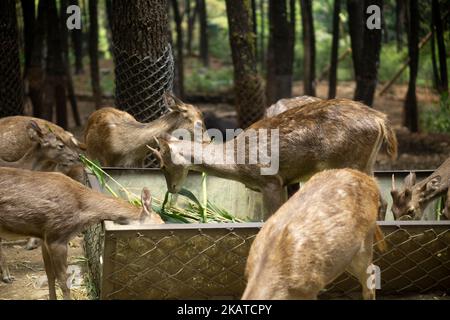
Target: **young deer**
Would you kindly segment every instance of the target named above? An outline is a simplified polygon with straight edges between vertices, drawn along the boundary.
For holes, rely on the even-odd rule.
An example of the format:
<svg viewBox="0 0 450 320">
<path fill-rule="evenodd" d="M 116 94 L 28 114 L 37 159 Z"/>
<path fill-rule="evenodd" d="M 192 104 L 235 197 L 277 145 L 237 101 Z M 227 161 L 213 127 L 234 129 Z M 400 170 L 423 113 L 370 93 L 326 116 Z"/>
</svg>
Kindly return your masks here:
<svg viewBox="0 0 450 320">
<path fill-rule="evenodd" d="M 325 170 L 315 175 L 268 220 L 257 235 L 250 249 L 246 267 L 247 286 L 242 299 L 258 300 L 279 299 L 316 299 L 320 291 L 346 270 L 354 274 L 361 284 L 363 299 L 375 299 L 375 289 L 368 287 L 368 279 L 371 275 L 369 268 L 372 264 L 372 252 L 374 235 L 379 243 L 380 250 L 384 250 L 383 236 L 376 222 L 381 199 L 379 189 L 374 179 L 363 173 L 352 169 Z"/>
<path fill-rule="evenodd" d="M 300 107 L 310 103 L 315 102 L 322 101 L 322 99 L 316 97 L 306 96 L 301 96 L 290 98 L 281 99 L 266 109 L 265 116 L 267 118 L 272 117 L 291 109 Z"/>
<path fill-rule="evenodd" d="M 56 278 L 61 288 L 65 299 L 70 299 L 70 291 L 67 284 L 67 242 L 90 225 L 98 223 L 104 220 L 111 220 L 121 224 L 127 224 L 134 220 L 144 223 L 163 223 L 160 217 L 152 212 L 150 192 L 145 188 L 142 192 L 141 200 L 143 205 L 142 209 L 137 208 L 123 200 L 109 197 L 86 187 L 60 173 L 31 171 L 11 168 L 0 168 L 0 237 L 7 239 L 36 237 L 43 240 L 42 251 L 49 287 L 49 299 L 56 299 L 55 280 Z M 12 280 L 0 248 L 0 265 L 4 282 L 11 282 Z"/>
<path fill-rule="evenodd" d="M 424 210 L 432 200 L 444 195 L 447 194 L 447 199 L 444 211 L 444 215 L 450 220 L 450 158 L 448 158 L 437 170 L 428 177 L 420 182 L 416 183 L 416 174 L 411 172 L 404 180 L 404 185 L 401 190 L 397 190 L 395 183 L 395 178 L 393 174 L 392 179 L 392 187 L 391 194 L 393 201 L 392 212 L 396 220 L 397 219 L 411 218 L 418 220 L 422 218 Z"/>
<path fill-rule="evenodd" d="M 145 145 L 154 145 L 154 138 L 164 133 L 167 133 L 179 128 L 184 128 L 192 131 L 195 123 L 199 122 L 203 124 L 202 116 L 200 111 L 192 105 L 185 104 L 175 97 L 166 92 L 166 101 L 172 111 L 164 115 L 158 119 L 149 123 L 141 123 L 135 120 L 133 116 L 123 111 L 118 110 L 114 108 L 103 108 L 91 114 L 85 132 L 85 139 L 87 146 L 87 152 L 89 157 L 100 161 L 103 166 L 142 167 L 145 159 L 149 152 Z"/>
<path fill-rule="evenodd" d="M 79 162 L 79 156 L 74 150 L 70 148 L 57 136 L 51 132 L 44 133 L 39 125 L 34 120 L 30 120 L 26 128 L 30 140 L 36 143 L 31 146 L 21 158 L 15 161 L 7 161 L 0 159 L 0 166 L 11 167 L 41 171 L 54 171 L 58 165 L 68 167 L 75 165 Z"/>
<path fill-rule="evenodd" d="M 353 168 L 371 174 L 375 159 L 383 142 L 387 144 L 387 152 L 392 157 L 396 157 L 397 145 L 395 134 L 385 115 L 354 101 L 340 99 L 309 103 L 299 108 L 294 108 L 276 116 L 258 121 L 235 138 L 223 144 L 219 143 L 209 144 L 176 139 L 172 137 L 158 138 L 159 150 L 151 149 L 158 158 L 166 179 L 168 191 L 176 194 L 180 189 L 189 170 L 205 172 L 209 174 L 238 181 L 244 184 L 250 189 L 262 192 L 266 214 L 274 213 L 286 199 L 285 186 L 296 182 L 305 181 L 314 174 L 325 169 L 340 168 Z M 275 175 L 261 175 L 260 169 L 266 165 L 261 163 L 251 164 L 247 161 L 241 164 L 237 163 L 236 157 L 242 156 L 238 146 L 245 146 L 245 160 L 263 150 L 267 150 L 267 141 L 271 141 L 271 136 L 262 144 L 247 144 L 248 133 L 266 130 L 270 136 L 270 129 L 279 129 L 279 150 L 275 150 L 275 162 L 278 155 L 279 169 Z M 232 162 L 216 161 L 215 156 L 227 160 L 230 149 L 234 157 Z M 194 150 L 204 148 L 208 152 L 199 153 Z M 208 156 L 208 161 L 203 160 Z"/>
<path fill-rule="evenodd" d="M 24 116 L 13 116 L 0 119 L 0 159 L 10 162 L 19 160 L 21 158 L 36 144 L 30 137 L 27 128 L 29 125 L 30 121 L 34 121 L 40 128 L 43 134 L 49 133 L 50 132 L 59 137 L 66 146 L 77 153 L 82 153 L 85 149 L 85 145 L 80 142 L 74 137 L 72 133 L 66 131 L 53 123 L 42 119 Z"/>
</svg>

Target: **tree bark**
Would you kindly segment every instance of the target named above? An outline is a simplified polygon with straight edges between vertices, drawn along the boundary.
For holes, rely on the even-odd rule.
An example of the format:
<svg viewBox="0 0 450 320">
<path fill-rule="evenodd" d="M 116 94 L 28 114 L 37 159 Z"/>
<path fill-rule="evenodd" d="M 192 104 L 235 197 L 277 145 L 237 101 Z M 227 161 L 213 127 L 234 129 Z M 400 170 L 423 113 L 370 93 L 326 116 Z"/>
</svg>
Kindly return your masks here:
<svg viewBox="0 0 450 320">
<path fill-rule="evenodd" d="M 315 83 L 315 37 L 313 16 L 312 7 L 312 0 L 300 0 L 302 17 L 303 35 L 304 57 L 304 77 L 303 75 L 304 83 L 304 95 L 316 96 Z"/>
<path fill-rule="evenodd" d="M 408 4 L 409 8 L 409 14 L 407 19 L 408 29 L 408 51 L 410 60 L 409 65 L 409 80 L 407 93 L 404 108 L 404 125 L 412 132 L 418 132 L 418 113 L 416 91 L 416 83 L 418 68 L 419 57 L 418 42 L 419 23 L 418 0 L 410 0 Z"/>
<path fill-rule="evenodd" d="M 136 96 L 132 99 L 128 98 L 127 88 L 130 87 L 129 81 L 132 80 L 132 84 L 134 88 L 147 87 L 149 84 L 145 74 L 128 78 L 126 66 L 118 66 L 117 61 L 117 53 L 119 52 L 129 57 L 133 56 L 141 61 L 145 58 L 155 60 L 161 57 L 164 53 L 168 45 L 168 26 L 167 1 L 163 0 L 138 0 L 132 1 L 112 0 L 112 38 L 115 49 L 116 75 L 116 105 L 120 108 L 124 108 L 120 101 L 127 101 L 130 108 L 128 112 L 132 113 L 139 121 L 149 121 L 158 118 L 168 110 L 166 105 L 162 103 L 164 91 L 159 88 L 155 88 L 156 92 L 152 92 L 151 101 L 143 101 L 140 96 Z M 153 106 L 147 109 L 146 114 L 133 114 L 135 109 L 143 107 L 143 103 L 149 103 Z M 165 65 L 164 68 L 169 68 L 169 65 Z"/>
<path fill-rule="evenodd" d="M 73 48 L 73 52 L 75 59 L 75 74 L 81 74 L 84 72 L 83 63 L 83 32 L 85 21 L 82 20 L 82 28 L 80 29 L 75 29 L 71 30 L 71 37 Z M 75 5 L 79 6 L 79 1 L 77 0 L 70 0 L 69 4 L 71 5 Z"/>
<path fill-rule="evenodd" d="M 184 68 L 183 49 L 184 45 L 183 42 L 182 19 L 180 12 L 179 6 L 177 0 L 171 0 L 173 10 L 176 29 L 176 44 L 177 48 L 176 63 L 177 76 L 176 77 L 176 84 L 174 84 L 175 94 L 182 99 L 184 98 Z"/>
<path fill-rule="evenodd" d="M 19 56 L 18 31 L 16 12 L 16 5 L 15 0 L 4 0 L 0 2 L 0 44 L 1 42 L 0 52 L 0 117 L 19 115 L 23 113 L 23 82 L 22 80 Z"/>
<path fill-rule="evenodd" d="M 197 0 L 197 5 L 199 9 L 200 35 L 199 40 L 200 38 L 200 54 L 201 60 L 204 66 L 207 67 L 209 66 L 209 52 L 208 37 L 207 16 L 207 12 L 205 0 Z"/>
<path fill-rule="evenodd" d="M 365 26 L 364 25 L 364 0 L 347 0 L 347 6 L 349 27 L 349 31 L 351 42 L 352 54 L 352 58 L 354 69 L 354 74 L 355 80 L 359 78 L 361 73 L 360 69 L 363 52 L 363 35 Z"/>
<path fill-rule="evenodd" d="M 193 54 L 192 46 L 195 23 L 196 22 L 199 9 L 198 6 L 197 1 L 194 2 L 194 6 L 193 11 L 191 5 L 191 1 L 187 0 L 187 8 L 189 8 L 187 13 L 188 19 L 187 41 L 187 50 L 188 56 L 192 56 Z"/>
<path fill-rule="evenodd" d="M 440 94 L 448 92 L 448 77 L 446 61 L 446 51 L 444 39 L 444 31 L 440 11 L 441 13 L 439 2 L 438 0 L 432 0 L 432 10 L 433 30 L 436 36 L 436 40 L 437 44 L 439 61 L 439 81 L 437 84 L 437 89 Z"/>
<path fill-rule="evenodd" d="M 356 101 L 361 101 L 367 105 L 372 106 L 378 79 L 378 71 L 382 39 L 382 29 L 375 29 L 371 30 L 365 27 L 363 34 L 363 46 L 362 55 L 360 58 L 360 68 L 359 66 L 360 73 L 356 79 L 356 87 L 354 99 Z M 367 8 L 371 5 L 377 5 L 381 10 L 381 14 L 383 14 L 382 7 L 383 9 L 383 0 L 366 0 L 363 8 Z M 369 14 L 365 14 L 364 22 L 369 18 Z"/>
<path fill-rule="evenodd" d="M 246 128 L 254 122 L 263 117 L 265 108 L 265 100 L 263 84 L 261 79 L 257 72 L 256 63 L 256 51 L 254 45 L 251 12 L 251 5 L 250 0 L 226 0 L 227 15 L 228 19 L 230 44 L 231 48 L 234 67 L 234 83 L 238 121 L 241 128 Z"/>
<path fill-rule="evenodd" d="M 46 120 L 52 121 L 53 115 L 53 106 L 56 106 L 56 121 L 58 125 L 65 129 L 68 128 L 67 110 L 66 101 L 66 72 L 64 64 L 61 29 L 56 4 L 56 0 L 40 0 L 47 2 L 47 46 L 46 71 L 47 75 L 45 83 L 44 96 L 44 111 L 43 115 Z"/>
<path fill-rule="evenodd" d="M 100 109 L 102 102 L 102 93 L 100 81 L 99 65 L 98 52 L 98 0 L 89 0 L 89 21 L 90 19 L 89 28 L 89 50 L 90 62 L 91 82 L 94 100 L 96 109 Z"/>
<path fill-rule="evenodd" d="M 329 76 L 329 86 L 328 99 L 332 99 L 336 97 L 337 77 L 338 54 L 339 48 L 339 31 L 340 23 L 339 25 L 340 17 L 339 19 L 341 2 L 340 0 L 335 0 L 334 3 L 333 19 L 332 36 L 332 43 L 331 58 Z"/>
<path fill-rule="evenodd" d="M 403 27 L 405 24 L 405 18 L 404 20 L 405 14 L 405 0 L 396 0 L 396 32 L 397 50 L 399 51 L 402 49 L 403 45 Z"/>
<path fill-rule="evenodd" d="M 261 18 L 260 21 L 260 30 L 259 51 L 259 60 L 263 70 L 267 62 L 266 60 L 266 56 L 265 35 L 265 17 L 266 19 L 264 7 L 265 0 L 259 0 L 259 9 Z"/>
<path fill-rule="evenodd" d="M 269 47 L 269 56 L 267 68 L 267 77 L 266 94 L 267 104 L 270 105 L 282 98 L 291 97 L 292 93 L 293 48 L 293 36 L 294 31 L 292 27 L 292 22 L 295 27 L 295 22 L 288 21 L 293 17 L 289 15 L 289 20 L 286 0 L 269 0 L 269 26 L 270 30 Z"/>
<path fill-rule="evenodd" d="M 24 71 L 24 78 L 26 78 L 31 62 L 31 56 L 33 48 L 34 35 L 35 21 L 35 17 L 36 13 L 34 0 L 21 0 L 21 3 L 23 15 L 23 19 L 24 29 L 23 27 L 24 35 L 24 56 L 25 60 Z"/>
</svg>

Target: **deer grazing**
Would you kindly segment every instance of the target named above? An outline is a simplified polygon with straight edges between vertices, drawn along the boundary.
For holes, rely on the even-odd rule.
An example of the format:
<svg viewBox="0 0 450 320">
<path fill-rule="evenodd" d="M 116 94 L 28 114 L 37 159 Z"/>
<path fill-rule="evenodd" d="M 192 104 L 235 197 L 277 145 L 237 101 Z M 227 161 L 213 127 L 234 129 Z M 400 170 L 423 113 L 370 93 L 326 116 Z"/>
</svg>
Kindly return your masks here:
<svg viewBox="0 0 450 320">
<path fill-rule="evenodd" d="M 150 148 L 159 160 L 170 192 L 176 193 L 180 190 L 189 170 L 204 172 L 213 175 L 238 181 L 244 184 L 249 188 L 262 193 L 266 216 L 276 211 L 286 199 L 285 186 L 293 183 L 305 181 L 314 174 L 325 169 L 342 168 L 353 168 L 371 174 L 377 153 L 384 142 L 387 146 L 387 153 L 392 157 L 396 157 L 397 145 L 395 134 L 385 115 L 354 101 L 341 99 L 311 103 L 298 108 L 291 109 L 274 117 L 263 119 L 255 123 L 235 138 L 224 143 L 210 143 L 182 140 L 167 136 L 158 139 L 159 149 Z M 274 150 L 273 161 L 279 161 L 279 171 L 274 174 L 261 175 L 260 170 L 267 164 L 259 163 L 240 163 L 236 158 L 243 155 L 239 146 L 245 146 L 245 159 L 258 154 L 262 150 L 266 150 L 271 139 L 270 129 L 278 129 L 279 146 L 278 150 Z M 254 144 L 246 143 L 251 132 L 262 132 L 266 129 L 269 136 L 264 143 Z M 234 161 L 226 162 L 214 159 L 217 155 L 221 159 L 228 159 L 230 150 Z M 196 149 L 207 150 L 202 153 L 195 152 Z M 204 161 L 206 156 L 209 161 Z"/>
<path fill-rule="evenodd" d="M 275 116 L 281 113 L 291 109 L 300 107 L 310 103 L 315 102 L 322 101 L 322 99 L 316 97 L 306 96 L 301 96 L 290 98 L 281 99 L 266 109 L 265 116 L 266 118 Z"/>
<path fill-rule="evenodd" d="M 60 138 L 67 147 L 73 149 L 74 152 L 81 153 L 86 149 L 85 145 L 76 139 L 73 134 L 50 122 L 42 119 L 24 116 L 13 116 L 0 119 L 0 159 L 10 162 L 19 160 L 21 158 L 36 144 L 30 137 L 28 129 L 30 121 L 34 121 L 40 128 L 43 134 L 50 132 Z"/>
<path fill-rule="evenodd" d="M 109 197 L 84 186 L 60 173 L 31 171 L 12 168 L 0 168 L 0 237 L 7 239 L 30 237 L 36 237 L 42 239 L 42 253 L 49 286 L 49 299 L 56 299 L 55 278 L 62 290 L 64 299 L 70 299 L 70 290 L 67 284 L 67 242 L 89 226 L 107 220 L 111 220 L 121 224 L 125 224 L 135 221 L 157 224 L 164 223 L 161 219 L 151 208 L 151 199 L 149 191 L 144 188 L 141 197 L 143 208 L 137 208 L 123 200 Z M 10 275 L 0 247 L 0 264 L 3 281 L 9 282 L 13 280 Z"/>
<path fill-rule="evenodd" d="M 246 270 L 247 285 L 242 299 L 251 300 L 288 299 L 317 299 L 319 292 L 346 270 L 353 274 L 361 282 L 363 299 L 375 299 L 375 290 L 369 285 L 371 273 L 373 242 L 375 237 L 382 252 L 385 248 L 382 232 L 376 223 L 381 197 L 377 184 L 373 178 L 359 171 L 349 169 L 325 170 L 315 175 L 271 217 L 265 223 L 252 244 L 247 261 Z"/>
<path fill-rule="evenodd" d="M 203 124 L 202 116 L 200 111 L 192 105 L 185 104 L 175 97 L 165 93 L 165 100 L 172 111 L 164 115 L 158 119 L 149 123 L 141 123 L 136 121 L 134 117 L 127 113 L 110 107 L 103 108 L 91 114 L 85 132 L 85 139 L 87 146 L 87 152 L 89 157 L 94 160 L 98 160 L 104 166 L 142 167 L 145 159 L 149 152 L 146 145 L 154 145 L 154 138 L 161 134 L 171 132 L 176 129 L 184 128 L 192 131 L 195 123 L 199 122 Z"/>
<path fill-rule="evenodd" d="M 70 167 L 79 162 L 79 157 L 77 153 L 66 145 L 58 136 L 51 132 L 43 132 L 41 128 L 34 120 L 30 120 L 26 128 L 30 140 L 36 143 L 31 146 L 21 158 L 15 161 L 7 161 L 0 159 L 0 166 L 20 168 L 41 171 L 54 171 L 59 164 L 62 167 Z"/>
<path fill-rule="evenodd" d="M 450 220 L 450 159 L 449 157 L 438 169 L 425 179 L 416 183 L 416 174 L 411 172 L 404 180 L 404 184 L 402 190 L 397 190 L 395 182 L 395 177 L 392 175 L 392 186 L 391 195 L 393 200 L 392 211 L 395 219 L 404 219 L 408 218 L 418 220 L 422 218 L 424 210 L 431 201 L 442 196 L 447 194 L 447 199 L 444 211 L 444 216 Z"/>
</svg>

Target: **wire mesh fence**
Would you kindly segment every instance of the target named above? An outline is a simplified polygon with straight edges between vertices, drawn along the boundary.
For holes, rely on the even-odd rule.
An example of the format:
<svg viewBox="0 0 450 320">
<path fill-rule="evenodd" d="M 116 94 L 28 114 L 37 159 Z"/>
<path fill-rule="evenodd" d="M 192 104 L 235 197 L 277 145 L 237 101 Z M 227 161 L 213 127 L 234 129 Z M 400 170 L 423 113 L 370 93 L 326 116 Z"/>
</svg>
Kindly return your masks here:
<svg viewBox="0 0 450 320">
<path fill-rule="evenodd" d="M 97 283 L 101 299 L 239 299 L 245 287 L 244 271 L 247 257 L 251 244 L 260 228 L 260 223 L 209 225 L 165 225 L 148 229 L 133 230 L 132 226 L 117 226 L 107 222 L 103 231 L 98 227 L 86 232 L 86 247 L 92 246 L 86 252 L 89 259 L 92 277 Z M 374 263 L 381 268 L 381 290 L 377 291 L 377 295 L 392 295 L 408 293 L 424 293 L 438 291 L 450 292 L 450 224 L 440 223 L 417 224 L 411 223 L 381 223 L 389 249 L 381 254 L 375 246 Z M 356 279 L 346 272 L 324 290 L 320 298 L 361 298 L 361 289 Z M 100 240 L 104 245 L 100 245 L 93 239 Z"/>
</svg>

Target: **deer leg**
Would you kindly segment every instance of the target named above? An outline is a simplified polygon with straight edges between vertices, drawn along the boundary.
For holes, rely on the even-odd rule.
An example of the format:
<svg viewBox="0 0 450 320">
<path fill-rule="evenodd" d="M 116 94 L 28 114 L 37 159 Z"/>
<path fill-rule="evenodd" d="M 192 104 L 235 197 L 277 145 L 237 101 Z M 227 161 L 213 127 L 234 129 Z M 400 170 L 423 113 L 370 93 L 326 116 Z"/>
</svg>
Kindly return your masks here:
<svg viewBox="0 0 450 320">
<path fill-rule="evenodd" d="M 68 285 L 67 264 L 67 254 L 68 250 L 67 243 L 53 243 L 49 245 L 49 250 L 52 258 L 52 262 L 56 278 L 61 289 L 63 294 L 63 298 L 66 300 L 71 300 L 70 294 L 70 290 Z"/>
<path fill-rule="evenodd" d="M 41 247 L 44 263 L 46 273 L 48 281 L 49 293 L 49 299 L 52 300 L 56 300 L 55 276 L 55 272 L 54 270 L 51 256 L 49 252 L 48 245 L 45 241 Z"/>
<path fill-rule="evenodd" d="M 267 220 L 272 214 L 276 212 L 283 203 L 287 201 L 287 192 L 281 183 L 268 183 L 262 191 L 263 199 L 263 204 L 266 211 L 264 215 L 264 220 Z"/>
<path fill-rule="evenodd" d="M 0 270 L 2 274 L 2 280 L 6 283 L 11 283 L 14 279 L 15 278 L 10 275 L 6 259 L 3 253 L 2 248 L 2 240 L 0 237 Z"/>
<path fill-rule="evenodd" d="M 372 263 L 373 249 L 373 232 L 370 232 L 364 241 L 360 249 L 353 258 L 347 270 L 355 276 L 359 281 L 362 287 L 362 294 L 364 300 L 375 300 L 375 289 L 374 284 L 371 280 L 372 274 L 371 269 Z"/>
<path fill-rule="evenodd" d="M 27 243 L 25 247 L 26 250 L 34 250 L 34 249 L 38 248 L 41 243 L 41 240 L 37 238 L 30 238 Z"/>
</svg>

